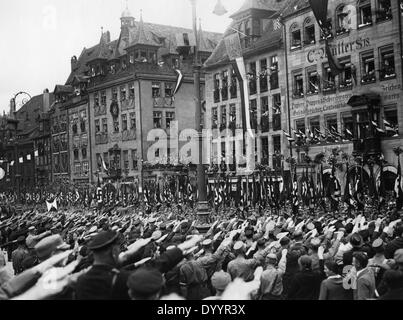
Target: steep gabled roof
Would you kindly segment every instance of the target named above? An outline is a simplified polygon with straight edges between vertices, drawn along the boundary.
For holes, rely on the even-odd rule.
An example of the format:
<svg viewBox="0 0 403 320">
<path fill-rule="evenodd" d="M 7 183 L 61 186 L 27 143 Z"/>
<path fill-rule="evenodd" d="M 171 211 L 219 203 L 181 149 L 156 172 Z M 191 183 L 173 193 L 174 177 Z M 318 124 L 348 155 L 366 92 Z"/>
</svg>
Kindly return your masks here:
<svg viewBox="0 0 403 320">
<path fill-rule="evenodd" d="M 285 18 L 294 14 L 295 14 L 300 11 L 309 7 L 310 7 L 310 5 L 309 0 L 288 0 L 290 1 L 286 1 L 286 2 L 282 9 L 279 10 L 276 14 L 276 16 L 280 16 L 283 18 Z"/>
<path fill-rule="evenodd" d="M 158 47 L 160 46 L 160 43 L 156 43 L 158 42 L 154 40 L 154 35 L 150 32 L 146 33 L 145 28 L 145 26 L 143 21 L 142 14 L 140 17 L 140 21 L 138 24 L 134 37 L 132 41 L 129 45 L 130 47 L 136 45 L 142 45 Z"/>
</svg>

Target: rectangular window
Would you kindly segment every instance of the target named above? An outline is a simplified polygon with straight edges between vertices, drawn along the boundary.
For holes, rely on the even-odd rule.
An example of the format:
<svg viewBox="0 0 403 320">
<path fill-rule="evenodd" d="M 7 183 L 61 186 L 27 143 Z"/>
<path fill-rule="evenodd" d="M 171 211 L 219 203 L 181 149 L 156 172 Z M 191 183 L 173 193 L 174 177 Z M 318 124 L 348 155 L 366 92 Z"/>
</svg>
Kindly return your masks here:
<svg viewBox="0 0 403 320">
<path fill-rule="evenodd" d="M 101 120 L 97 119 L 95 121 L 95 133 L 100 133 L 101 129 L 100 125 L 100 121 Z"/>
<path fill-rule="evenodd" d="M 97 161 L 97 165 L 98 171 L 102 171 L 102 159 L 101 154 L 97 153 L 96 156 Z"/>
<path fill-rule="evenodd" d="M 374 55 L 373 51 L 368 51 L 366 52 L 361 54 L 361 66 L 362 76 L 361 83 L 364 84 L 371 83 L 376 81 L 375 66 L 375 62 Z"/>
<path fill-rule="evenodd" d="M 261 143 L 262 151 L 261 153 L 262 157 L 261 161 L 263 165 L 269 165 L 269 146 L 268 137 L 262 137 L 261 139 Z"/>
<path fill-rule="evenodd" d="M 114 133 L 118 133 L 120 132 L 120 128 L 119 117 L 115 118 L 113 118 L 113 123 Z"/>
<path fill-rule="evenodd" d="M 343 128 L 342 133 L 345 140 L 351 140 L 353 137 L 353 133 L 354 127 L 353 122 L 353 118 L 351 113 L 345 113 L 341 115 L 342 123 Z"/>
<path fill-rule="evenodd" d="M 129 170 L 129 155 L 127 150 L 124 150 L 123 153 L 123 160 L 124 168 L 125 170 Z"/>
<path fill-rule="evenodd" d="M 321 140 L 319 140 L 320 124 L 320 119 L 318 115 L 317 117 L 316 117 L 309 119 L 309 126 L 310 134 L 308 138 L 311 140 L 311 143 L 317 143 Z"/>
<path fill-rule="evenodd" d="M 332 114 L 330 115 L 326 115 L 325 120 L 326 133 L 328 141 L 331 142 L 338 140 L 339 136 L 338 124 L 337 119 L 337 114 Z"/>
<path fill-rule="evenodd" d="M 165 83 L 165 97 L 169 98 L 172 97 L 173 93 L 173 84 L 171 83 Z"/>
<path fill-rule="evenodd" d="M 267 63 L 267 59 L 263 59 L 261 60 L 260 61 L 260 69 L 259 78 L 260 88 L 260 92 L 266 92 L 268 89 L 268 83 L 267 74 L 268 76 L 267 68 L 268 70 Z"/>
<path fill-rule="evenodd" d="M 344 65 L 344 69 L 339 75 L 339 86 L 340 90 L 345 90 L 350 89 L 352 88 L 353 74 L 352 69 L 351 58 L 350 57 L 346 57 L 339 60 L 342 65 Z"/>
<path fill-rule="evenodd" d="M 316 41 L 315 36 L 315 28 L 314 24 L 309 25 L 305 26 L 305 33 L 304 42 L 306 45 L 315 44 Z"/>
<path fill-rule="evenodd" d="M 222 81 L 221 96 L 223 101 L 229 100 L 228 99 L 228 78 L 229 80 L 228 70 L 224 70 L 222 73 Z"/>
<path fill-rule="evenodd" d="M 378 0 L 378 5 L 376 18 L 377 22 L 380 22 L 393 19 L 392 18 L 391 0 Z"/>
<path fill-rule="evenodd" d="M 82 154 L 82 159 L 87 159 L 87 148 L 82 148 L 81 152 Z"/>
<path fill-rule="evenodd" d="M 161 84 L 158 82 L 152 82 L 152 96 L 153 98 L 157 98 L 161 97 Z"/>
<path fill-rule="evenodd" d="M 319 78 L 318 73 L 316 70 L 312 70 L 307 72 L 307 78 L 308 82 L 307 87 L 307 93 L 312 95 L 320 93 L 319 92 Z"/>
<path fill-rule="evenodd" d="M 255 130 L 257 129 L 257 100 L 255 99 L 251 100 L 250 101 L 250 116 L 251 128 Z"/>
<path fill-rule="evenodd" d="M 167 129 L 171 128 L 171 122 L 175 120 L 175 112 L 166 112 L 166 127 Z"/>
<path fill-rule="evenodd" d="M 134 99 L 135 93 L 134 83 L 131 83 L 129 89 L 129 97 L 130 99 Z"/>
<path fill-rule="evenodd" d="M 82 110 L 80 114 L 80 127 L 81 133 L 86 133 L 87 114 L 86 110 Z"/>
<path fill-rule="evenodd" d="M 138 164 L 137 149 L 133 149 L 132 151 L 131 149 L 132 165 L 132 169 L 136 171 L 138 168 Z"/>
<path fill-rule="evenodd" d="M 358 8 L 359 18 L 358 16 L 359 22 L 357 23 L 359 23 L 358 27 L 360 28 L 361 27 L 367 26 L 372 24 L 372 18 L 371 5 L 370 0 L 361 0 L 359 4 L 359 10 Z"/>
<path fill-rule="evenodd" d="M 297 133 L 303 136 L 306 135 L 305 119 L 298 119 L 300 120 L 296 120 L 296 129 Z"/>
<path fill-rule="evenodd" d="M 386 122 L 384 121 L 385 131 L 387 135 L 387 136 L 391 137 L 398 136 L 399 132 L 398 115 L 396 106 L 389 106 L 384 108 L 384 119 Z"/>
<path fill-rule="evenodd" d="M 84 175 L 88 175 L 89 171 L 89 163 L 88 161 L 84 161 L 82 164 L 82 168 L 83 172 Z"/>
<path fill-rule="evenodd" d="M 94 105 L 97 106 L 99 105 L 99 97 L 98 93 L 94 93 Z"/>
<path fill-rule="evenodd" d="M 278 77 L 279 71 L 278 57 L 277 55 L 270 57 L 271 62 L 270 67 L 270 89 L 273 90 L 278 89 L 279 87 L 279 75 Z"/>
<path fill-rule="evenodd" d="M 133 113 L 130 113 L 130 128 L 131 130 L 135 130 L 136 128 L 136 115 L 133 111 Z"/>
<path fill-rule="evenodd" d="M 127 131 L 127 125 L 128 127 L 127 118 L 127 114 L 122 114 L 122 131 Z"/>
<path fill-rule="evenodd" d="M 107 105 L 107 101 L 106 92 L 105 90 L 103 91 L 101 91 L 101 105 L 105 106 Z"/>
<path fill-rule="evenodd" d="M 281 146 L 281 136 L 273 136 L 273 148 L 274 154 L 278 155 L 282 153 Z M 273 168 L 280 168 L 281 166 L 281 159 L 278 157 L 273 157 L 272 160 L 273 160 L 272 163 Z"/>
<path fill-rule="evenodd" d="M 109 163 L 109 153 L 107 152 L 106 151 L 103 155 L 103 159 L 105 163 L 107 169 L 109 169 L 110 164 Z"/>
<path fill-rule="evenodd" d="M 215 108 L 212 108 L 212 127 L 213 129 L 217 128 L 218 124 L 218 112 L 217 107 L 213 107 Z"/>
<path fill-rule="evenodd" d="M 379 50 L 380 62 L 380 80 L 386 80 L 397 77 L 396 76 L 395 65 L 394 52 L 393 45 L 388 46 L 380 48 Z"/>
<path fill-rule="evenodd" d="M 291 50 L 301 48 L 302 44 L 301 39 L 301 30 L 296 30 L 291 33 Z"/>
<path fill-rule="evenodd" d="M 236 106 L 235 104 L 231 104 L 230 107 L 230 126 L 231 128 L 235 128 L 236 126 Z"/>
<path fill-rule="evenodd" d="M 104 133 L 108 133 L 108 127 L 107 118 L 103 118 L 102 121 L 102 132 Z"/>
<path fill-rule="evenodd" d="M 250 95 L 253 95 L 257 93 L 256 76 L 256 62 L 251 62 L 249 65 L 249 70 L 248 74 L 249 80 L 249 85 Z"/>
<path fill-rule="evenodd" d="M 121 101 L 125 101 L 127 96 L 125 95 L 127 94 L 126 90 L 126 86 L 121 86 L 120 89 L 120 99 Z"/>
<path fill-rule="evenodd" d="M 219 102 L 220 100 L 220 80 L 218 72 L 217 74 L 214 74 L 214 102 Z"/>
<path fill-rule="evenodd" d="M 117 101 L 118 99 L 118 89 L 116 88 L 112 88 L 112 99 L 113 101 Z"/>
<path fill-rule="evenodd" d="M 81 174 L 81 163 L 75 163 L 75 175 L 77 176 Z"/>
<path fill-rule="evenodd" d="M 261 128 L 262 132 L 268 132 L 269 130 L 269 103 L 267 95 L 266 97 L 261 97 Z"/>
<path fill-rule="evenodd" d="M 332 38 L 333 36 L 333 29 L 332 20 L 330 17 L 327 21 L 327 25 L 328 27 L 326 31 L 325 30 L 326 34 L 320 28 L 320 38 L 321 40 L 325 40 L 327 38 Z"/>
<path fill-rule="evenodd" d="M 230 89 L 231 99 L 232 99 L 237 97 L 237 77 L 235 72 L 232 68 L 231 73 L 231 85 Z"/>
<path fill-rule="evenodd" d="M 296 98 L 303 97 L 304 95 L 304 86 L 303 77 L 302 73 L 296 73 L 298 74 L 294 74 L 293 79 L 294 79 L 293 83 L 294 89 L 294 97 Z"/>
<path fill-rule="evenodd" d="M 161 128 L 162 126 L 162 112 L 153 112 L 153 120 L 154 128 Z"/>
<path fill-rule="evenodd" d="M 220 122 L 222 127 L 226 127 L 227 123 L 227 117 L 226 110 L 227 112 L 226 106 L 221 106 L 221 117 Z"/>
<path fill-rule="evenodd" d="M 323 88 L 323 93 L 334 92 L 336 88 L 336 85 L 335 76 L 332 74 L 331 69 L 328 63 L 327 63 L 323 65 L 323 84 L 322 82 Z"/>
<path fill-rule="evenodd" d="M 75 162 L 76 161 L 80 160 L 79 159 L 79 150 L 78 149 L 74 149 L 73 152 Z"/>
<path fill-rule="evenodd" d="M 273 97 L 273 107 L 272 114 L 273 130 L 276 131 L 281 130 L 281 115 L 282 111 L 281 94 L 274 94 Z"/>
</svg>

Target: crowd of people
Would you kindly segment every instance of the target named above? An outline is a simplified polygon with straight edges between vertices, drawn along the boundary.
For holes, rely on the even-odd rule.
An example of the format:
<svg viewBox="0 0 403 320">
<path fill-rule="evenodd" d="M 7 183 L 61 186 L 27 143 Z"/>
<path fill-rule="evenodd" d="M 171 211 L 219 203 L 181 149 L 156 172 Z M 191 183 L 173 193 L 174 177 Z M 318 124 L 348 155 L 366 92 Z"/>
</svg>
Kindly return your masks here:
<svg viewBox="0 0 403 320">
<path fill-rule="evenodd" d="M 100 208 L 60 209 L 49 212 L 44 208 L 24 207 L 1 214 L 0 231 L 0 299 L 14 299 L 35 300 L 43 299 L 112 300 L 154 300 L 158 299 L 177 300 L 388 300 L 403 299 L 403 210 L 367 206 L 360 212 L 341 209 L 333 212 L 301 210 L 296 214 L 288 203 L 280 210 L 243 208 L 237 209 L 229 207 L 219 212 L 211 212 L 209 225 L 200 225 L 195 208 L 161 205 L 147 209 L 141 206 Z"/>
</svg>

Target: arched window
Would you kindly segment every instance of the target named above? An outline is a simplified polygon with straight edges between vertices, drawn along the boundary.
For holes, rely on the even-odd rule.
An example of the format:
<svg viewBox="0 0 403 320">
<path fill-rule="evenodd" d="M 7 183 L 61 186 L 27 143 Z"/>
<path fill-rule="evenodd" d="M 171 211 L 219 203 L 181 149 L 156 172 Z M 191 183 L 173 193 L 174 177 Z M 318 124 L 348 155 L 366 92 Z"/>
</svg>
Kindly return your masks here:
<svg viewBox="0 0 403 320">
<path fill-rule="evenodd" d="M 315 36 L 315 26 L 312 18 L 307 18 L 304 23 L 304 44 L 306 45 L 315 44 L 316 41 Z"/>
<path fill-rule="evenodd" d="M 364 27 L 372 24 L 372 17 L 371 4 L 370 0 L 360 0 L 358 3 L 358 27 Z"/>
<path fill-rule="evenodd" d="M 291 39 L 291 50 L 301 48 L 302 44 L 301 33 L 300 26 L 299 28 L 298 24 L 294 23 L 291 27 L 290 29 Z"/>
</svg>

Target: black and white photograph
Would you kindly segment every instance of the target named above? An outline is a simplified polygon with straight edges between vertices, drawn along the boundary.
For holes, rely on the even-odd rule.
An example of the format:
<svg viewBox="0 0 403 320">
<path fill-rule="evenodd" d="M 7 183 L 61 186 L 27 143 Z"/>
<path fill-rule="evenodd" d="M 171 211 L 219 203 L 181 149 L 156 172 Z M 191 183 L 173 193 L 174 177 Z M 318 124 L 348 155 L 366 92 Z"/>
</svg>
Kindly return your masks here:
<svg viewBox="0 0 403 320">
<path fill-rule="evenodd" d="M 244 318 L 285 301 L 312 301 L 403 300 L 403 128 L 399 127 L 403 119 L 403 0 L 26 0 L 0 1 L 1 68 L 0 73 L 0 300 L 154 301 L 143 319 Z"/>
</svg>

